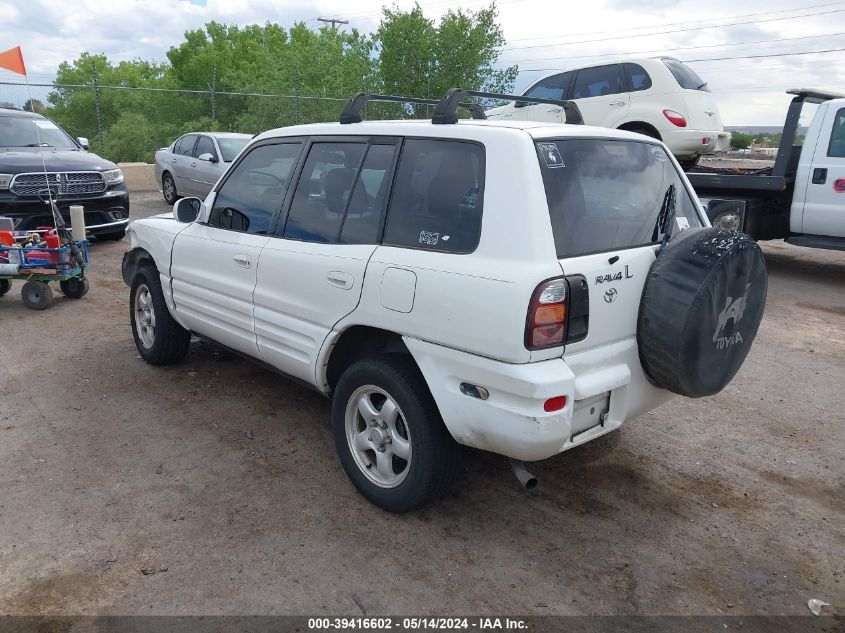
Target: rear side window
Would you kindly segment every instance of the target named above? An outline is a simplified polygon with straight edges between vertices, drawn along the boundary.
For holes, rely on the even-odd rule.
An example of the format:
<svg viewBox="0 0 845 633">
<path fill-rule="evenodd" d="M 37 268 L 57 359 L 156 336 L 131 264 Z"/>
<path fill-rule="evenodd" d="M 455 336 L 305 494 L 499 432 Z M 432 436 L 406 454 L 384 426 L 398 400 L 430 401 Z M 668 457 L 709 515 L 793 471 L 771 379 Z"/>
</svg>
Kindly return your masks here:
<svg viewBox="0 0 845 633">
<path fill-rule="evenodd" d="M 631 92 L 646 90 L 652 88 L 652 81 L 646 70 L 638 64 L 632 63 L 625 63 L 624 66 Z"/>
<path fill-rule="evenodd" d="M 836 114 L 833 124 L 830 142 L 827 155 L 830 157 L 845 157 L 845 108 L 839 110 Z"/>
<path fill-rule="evenodd" d="M 667 59 L 662 59 L 663 63 L 669 70 L 681 88 L 685 89 L 700 90 L 710 92 L 706 83 L 690 68 L 677 60 Z"/>
<path fill-rule="evenodd" d="M 208 224 L 215 227 L 254 234 L 267 234 L 274 215 L 280 210 L 290 174 L 301 147 L 300 142 L 255 146 L 233 169 L 219 189 L 209 216 Z"/>
<path fill-rule="evenodd" d="M 356 174 L 367 147 L 365 143 L 313 143 L 295 190 L 283 236 L 288 238 L 312 242 L 334 242 L 337 237 Z"/>
<path fill-rule="evenodd" d="M 574 72 L 566 72 L 560 74 L 545 78 L 530 88 L 525 94 L 525 96 L 548 99 L 565 99 L 567 91 Z"/>
<path fill-rule="evenodd" d="M 343 221 L 339 243 L 372 244 L 377 243 L 382 211 L 387 198 L 390 186 L 389 172 L 396 152 L 396 145 L 370 145 L 350 198 L 348 207 Z"/>
<path fill-rule="evenodd" d="M 662 220 L 667 217 L 667 200 L 674 199 L 676 227 L 700 227 L 701 222 L 695 203 L 687 192 L 678 173 L 664 150 L 657 145 L 628 141 L 582 139 L 538 142 L 537 147 L 551 219 L 551 224 L 558 257 L 568 257 L 597 252 L 627 248 L 659 242 L 665 233 L 662 229 L 671 225 Z"/>
<path fill-rule="evenodd" d="M 481 145 L 469 142 L 425 139 L 410 139 L 405 142 L 398 168 L 393 196 L 390 203 L 384 237 L 385 244 L 437 251 L 460 253 L 469 253 L 477 247 L 480 236 L 485 164 L 484 151 Z"/>
<path fill-rule="evenodd" d="M 626 92 L 621 71 L 620 64 L 608 65 L 582 69 L 577 72 L 573 92 L 573 99 L 588 98 L 616 94 Z"/>
</svg>

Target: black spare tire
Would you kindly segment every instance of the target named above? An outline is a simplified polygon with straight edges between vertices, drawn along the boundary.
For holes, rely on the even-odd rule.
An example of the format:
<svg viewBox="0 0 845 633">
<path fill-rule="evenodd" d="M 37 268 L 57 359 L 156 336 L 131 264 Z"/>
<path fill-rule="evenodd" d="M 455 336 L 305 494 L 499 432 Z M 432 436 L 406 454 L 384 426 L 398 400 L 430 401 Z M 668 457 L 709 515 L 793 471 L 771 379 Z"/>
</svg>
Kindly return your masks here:
<svg viewBox="0 0 845 633">
<path fill-rule="evenodd" d="M 733 379 L 747 356 L 763 315 L 767 291 L 767 270 L 761 250 L 754 240 L 746 234 L 722 229 L 703 228 L 682 231 L 660 252 L 646 280 L 640 307 L 637 334 L 640 359 L 647 376 L 655 385 L 687 397 L 700 397 L 718 393 Z"/>
</svg>

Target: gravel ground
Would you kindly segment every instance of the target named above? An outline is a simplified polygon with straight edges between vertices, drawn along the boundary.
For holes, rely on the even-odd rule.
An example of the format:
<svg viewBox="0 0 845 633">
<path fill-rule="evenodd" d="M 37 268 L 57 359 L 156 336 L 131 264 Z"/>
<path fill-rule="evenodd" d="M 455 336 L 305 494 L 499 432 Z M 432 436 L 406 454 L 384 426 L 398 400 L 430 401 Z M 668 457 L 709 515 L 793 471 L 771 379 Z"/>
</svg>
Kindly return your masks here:
<svg viewBox="0 0 845 633">
<path fill-rule="evenodd" d="M 329 403 L 318 395 L 205 343 L 195 343 L 186 361 L 167 368 L 151 368 L 136 354 L 128 323 L 127 290 L 118 274 L 125 243 L 105 243 L 92 245 L 91 293 L 81 301 L 58 298 L 53 308 L 37 314 L 23 307 L 16 289 L 0 300 L 3 340 L 0 363 L 0 614 L 485 614 L 807 614 L 807 599 L 822 598 L 841 614 L 845 604 L 845 391 L 845 254 L 766 244 L 771 279 L 767 310 L 757 341 L 740 374 L 721 395 L 697 400 L 677 399 L 624 427 L 617 440 L 591 444 L 532 466 L 541 486 L 533 496 L 521 491 L 502 457 L 467 450 L 459 481 L 444 502 L 405 517 L 385 514 L 363 500 L 347 480 L 335 458 L 329 426 Z M 145 194 L 133 200 L 135 217 L 167 210 L 157 195 Z"/>
</svg>

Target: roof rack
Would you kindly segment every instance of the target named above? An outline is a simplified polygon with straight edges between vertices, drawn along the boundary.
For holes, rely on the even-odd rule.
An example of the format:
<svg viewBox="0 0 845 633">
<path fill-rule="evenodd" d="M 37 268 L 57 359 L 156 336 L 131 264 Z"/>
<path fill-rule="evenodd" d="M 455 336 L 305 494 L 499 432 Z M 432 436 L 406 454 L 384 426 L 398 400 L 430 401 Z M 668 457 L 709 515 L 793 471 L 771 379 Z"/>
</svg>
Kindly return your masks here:
<svg viewBox="0 0 845 633">
<path fill-rule="evenodd" d="M 583 124 L 583 118 L 577 105 L 572 101 L 548 99 L 523 96 L 465 90 L 457 88 L 451 88 L 439 102 L 432 118 L 432 124 L 453 124 L 458 122 L 456 110 L 462 100 L 468 97 L 474 97 L 530 103 L 542 103 L 556 105 L 562 108 L 565 114 L 565 123 L 570 124 Z"/>
<path fill-rule="evenodd" d="M 371 101 L 418 104 L 439 106 L 442 100 L 375 94 L 360 92 L 349 99 L 343 109 L 340 119 L 341 124 L 361 123 L 362 119 L 360 112 L 366 103 Z M 473 119 L 487 119 L 484 110 L 479 104 L 471 103 L 459 103 L 460 97 L 453 108 L 462 107 L 469 109 Z"/>
</svg>

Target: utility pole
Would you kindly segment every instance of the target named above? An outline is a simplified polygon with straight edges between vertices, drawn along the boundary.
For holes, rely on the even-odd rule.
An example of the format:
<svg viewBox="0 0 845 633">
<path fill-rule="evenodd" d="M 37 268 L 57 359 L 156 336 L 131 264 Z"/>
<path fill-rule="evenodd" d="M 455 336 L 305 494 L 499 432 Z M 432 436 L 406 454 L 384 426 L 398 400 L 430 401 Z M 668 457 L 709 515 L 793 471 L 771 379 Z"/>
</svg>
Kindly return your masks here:
<svg viewBox="0 0 845 633">
<path fill-rule="evenodd" d="M 92 58 L 92 78 L 95 100 L 95 112 L 97 129 L 100 154 L 104 154 L 104 136 L 102 126 L 100 106 L 100 96 L 96 65 L 96 61 Z"/>
<path fill-rule="evenodd" d="M 212 67 L 212 76 L 210 90 L 211 106 L 211 110 L 212 120 L 216 122 L 216 65 Z"/>
<path fill-rule="evenodd" d="M 339 18 L 335 18 L 319 17 L 317 20 L 326 24 L 331 24 L 332 28 L 337 31 L 337 25 L 346 25 L 350 21 Z"/>
</svg>

